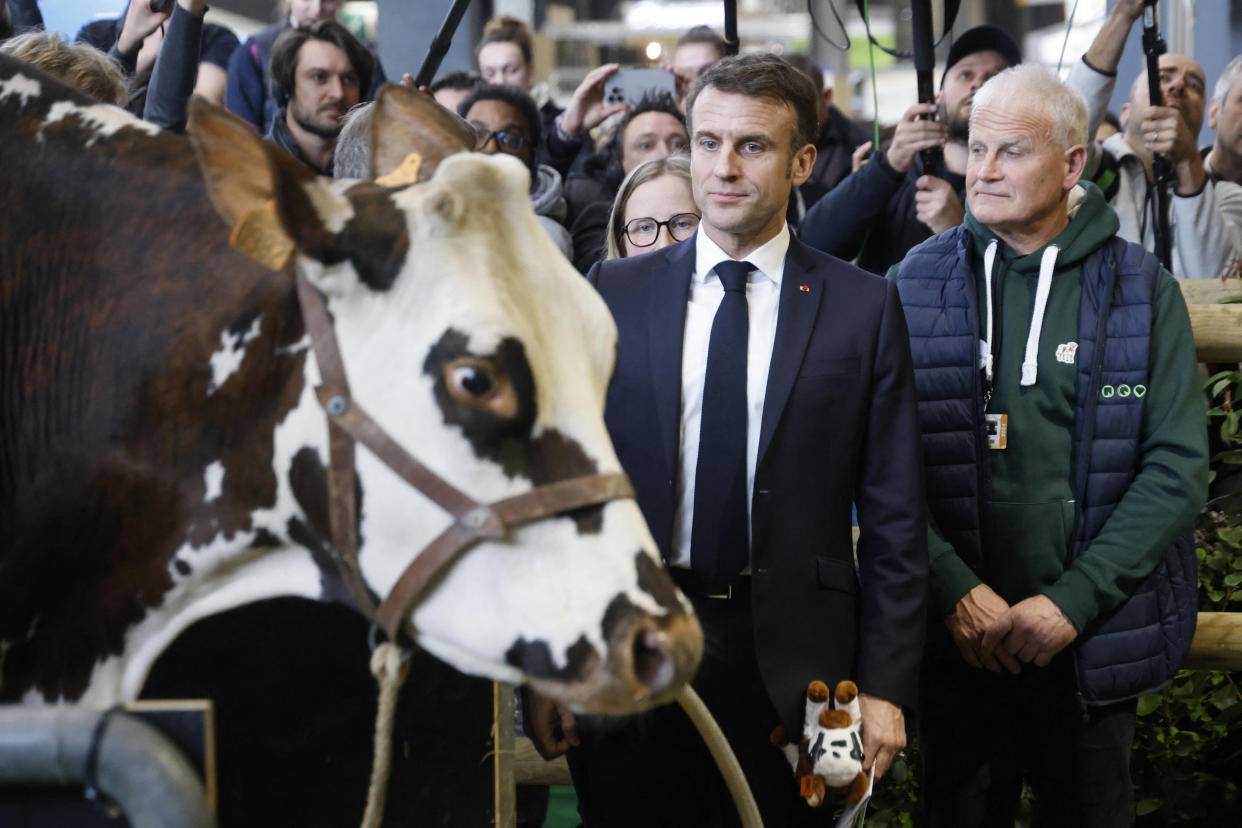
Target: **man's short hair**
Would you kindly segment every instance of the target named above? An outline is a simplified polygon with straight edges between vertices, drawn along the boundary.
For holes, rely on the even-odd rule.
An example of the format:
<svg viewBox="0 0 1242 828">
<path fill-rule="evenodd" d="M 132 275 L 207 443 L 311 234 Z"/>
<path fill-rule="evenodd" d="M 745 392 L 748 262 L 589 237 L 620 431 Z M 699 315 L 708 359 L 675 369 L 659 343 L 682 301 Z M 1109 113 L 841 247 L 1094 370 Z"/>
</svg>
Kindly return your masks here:
<svg viewBox="0 0 1242 828">
<path fill-rule="evenodd" d="M 343 50 L 358 77 L 360 97 L 367 97 L 370 92 L 374 75 L 374 59 L 370 53 L 345 27 L 333 20 L 320 20 L 293 27 L 281 33 L 274 43 L 271 56 L 269 73 L 278 106 L 286 107 L 294 91 L 299 50 L 307 41 L 313 39 L 330 43 Z"/>
<path fill-rule="evenodd" d="M 475 103 L 482 100 L 500 100 L 513 106 L 522 116 L 527 126 L 528 139 L 531 145 L 531 152 L 529 165 L 533 171 L 536 165 L 535 155 L 541 143 L 542 120 L 537 106 L 533 98 L 523 90 L 507 85 L 481 83 L 458 105 L 457 113 L 464 118 Z"/>
<path fill-rule="evenodd" d="M 375 103 L 371 100 L 356 105 L 349 110 L 343 118 L 341 130 L 337 138 L 333 154 L 333 178 L 366 179 L 371 178 L 370 161 L 370 148 L 371 126 Z"/>
<path fill-rule="evenodd" d="M 475 50 L 476 59 L 482 48 L 490 43 L 499 42 L 507 42 L 516 44 L 523 55 L 524 61 L 528 64 L 532 63 L 533 57 L 533 39 L 530 29 L 526 23 L 520 19 L 509 15 L 504 15 L 489 21 L 484 27 L 481 37 Z"/>
<path fill-rule="evenodd" d="M 608 143 L 608 153 L 612 161 L 620 165 L 624 148 L 624 134 L 626 129 L 635 118 L 645 113 L 656 112 L 670 115 L 685 127 L 686 121 L 671 94 L 667 92 L 655 93 L 647 92 L 634 107 L 626 112 L 616 126 Z"/>
<path fill-rule="evenodd" d="M 103 52 L 85 43 L 68 43 L 57 33 L 38 30 L 17 35 L 0 43 L 0 52 L 31 64 L 55 78 L 88 94 L 104 103 L 125 106 L 128 96 L 124 76 L 119 67 Z"/>
<path fill-rule="evenodd" d="M 783 59 L 809 79 L 815 85 L 817 92 L 822 92 L 824 88 L 824 75 L 820 64 L 808 55 L 803 53 L 783 55 Z"/>
<path fill-rule="evenodd" d="M 1232 59 L 1227 65 L 1218 79 L 1213 92 L 1213 98 L 1218 99 L 1223 103 L 1234 82 L 1242 71 L 1242 54 Z"/>
<path fill-rule="evenodd" d="M 1002 71 L 987 81 L 974 95 L 970 116 L 972 126 L 977 113 L 988 108 L 995 101 L 1022 101 L 1051 120 L 1051 128 L 1047 137 L 1063 150 L 1079 145 L 1088 146 L 1088 112 L 1086 103 L 1081 93 L 1061 81 L 1053 70 L 1034 64 L 1022 64 Z"/>
<path fill-rule="evenodd" d="M 685 106 L 688 132 L 693 136 L 693 107 L 701 90 L 711 87 L 721 92 L 774 99 L 789 107 L 795 115 L 795 123 L 790 150 L 791 155 L 805 145 L 813 142 L 818 132 L 818 96 L 812 81 L 780 57 L 769 53 L 751 53 L 727 57 L 714 64 L 699 77 L 687 95 Z"/>
<path fill-rule="evenodd" d="M 482 82 L 480 76 L 469 71 L 459 70 L 445 74 L 434 80 L 428 87 L 430 93 L 434 94 L 445 89 L 463 91 L 472 90 Z"/>
<path fill-rule="evenodd" d="M 724 58 L 726 51 L 724 38 L 708 25 L 696 25 L 679 37 L 674 46 L 674 51 L 684 45 L 704 43 L 714 46 L 719 56 Z"/>
<path fill-rule="evenodd" d="M 940 85 L 942 88 L 951 67 L 967 56 L 984 51 L 993 51 L 999 53 L 1010 67 L 1019 65 L 1022 59 L 1020 49 L 1012 38 L 997 27 L 989 25 L 981 25 L 969 29 L 953 41 L 948 54 Z"/>
</svg>

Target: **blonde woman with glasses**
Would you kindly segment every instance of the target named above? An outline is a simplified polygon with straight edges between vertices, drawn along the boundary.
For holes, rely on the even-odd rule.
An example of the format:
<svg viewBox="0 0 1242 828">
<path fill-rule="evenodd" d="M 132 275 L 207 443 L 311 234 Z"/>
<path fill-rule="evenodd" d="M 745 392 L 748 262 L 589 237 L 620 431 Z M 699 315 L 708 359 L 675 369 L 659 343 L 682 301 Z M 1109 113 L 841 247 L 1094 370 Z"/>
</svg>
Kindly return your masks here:
<svg viewBox="0 0 1242 828">
<path fill-rule="evenodd" d="M 621 185 L 609 217 L 608 225 L 606 259 L 616 259 L 651 252 L 692 237 L 698 227 L 701 215 L 692 198 L 689 157 L 681 154 L 645 162 L 634 168 Z"/>
</svg>

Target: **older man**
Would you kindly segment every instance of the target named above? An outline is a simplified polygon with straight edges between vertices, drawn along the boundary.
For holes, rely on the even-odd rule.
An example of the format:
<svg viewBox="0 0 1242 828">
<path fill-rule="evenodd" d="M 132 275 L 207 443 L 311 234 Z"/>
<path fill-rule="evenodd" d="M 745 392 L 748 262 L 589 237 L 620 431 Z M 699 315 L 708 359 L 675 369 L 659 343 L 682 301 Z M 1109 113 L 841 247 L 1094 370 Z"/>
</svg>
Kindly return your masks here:
<svg viewBox="0 0 1242 828">
<path fill-rule="evenodd" d="M 1206 436 L 1187 309 L 1177 285 L 1149 252 L 1118 237 L 1119 221 L 1094 184 L 1077 185 L 1087 157 L 1087 114 L 1083 99 L 1044 68 L 1023 65 L 1000 74 L 976 93 L 970 123 L 966 223 L 916 247 L 893 272 L 908 319 L 918 382 L 931 528 L 931 608 L 935 618 L 924 668 L 921 733 L 930 826 L 1011 825 L 1024 774 L 1036 792 L 1038 824 L 1061 827 L 1130 825 L 1133 814 L 1128 758 L 1133 735 L 1136 695 L 1158 689 L 1173 674 L 1189 646 L 1195 611 L 1194 552 L 1188 529 L 1206 499 Z"/>
<path fill-rule="evenodd" d="M 1018 47 L 1008 35 L 991 25 L 970 28 L 955 40 L 949 52 L 936 104 L 915 104 L 905 111 L 888 148 L 841 182 L 809 209 L 799 225 L 799 237 L 811 246 L 844 259 L 855 259 L 866 270 L 882 274 L 916 244 L 961 223 L 968 120 L 975 91 L 988 79 L 1021 59 Z M 938 169 L 924 169 L 921 151 L 936 148 L 943 150 Z M 937 120 L 924 120 L 935 113 Z"/>
<path fill-rule="evenodd" d="M 1153 170 L 1153 155 L 1158 154 L 1169 162 L 1173 171 L 1167 219 L 1170 230 L 1171 271 L 1177 278 L 1211 278 L 1220 274 L 1234 254 L 1235 238 L 1221 211 L 1217 193 L 1207 173 L 1196 139 L 1204 119 L 1207 82 L 1202 67 L 1189 56 L 1167 53 L 1159 57 L 1162 106 L 1150 106 L 1146 70 L 1136 78 L 1119 116 L 1123 132 L 1092 148 L 1088 177 L 1101 186 L 1120 221 L 1120 237 L 1156 250 L 1156 226 Z M 1067 83 L 1082 93 L 1088 102 L 1091 134 L 1102 119 L 1115 84 L 1117 67 L 1130 29 L 1142 14 L 1143 0 L 1118 0 L 1089 49 L 1072 69 Z"/>
<path fill-rule="evenodd" d="M 1242 54 L 1231 60 L 1217 80 L 1208 108 L 1209 127 L 1216 132 L 1213 146 L 1204 161 L 1205 167 L 1214 180 L 1223 180 L 1242 185 L 1242 79 Z"/>
<path fill-rule="evenodd" d="M 1218 79 L 1208 109 L 1209 127 L 1216 131 L 1213 147 L 1204 155 L 1204 168 L 1212 183 L 1218 207 L 1233 237 L 1233 256 L 1223 275 L 1238 275 L 1242 270 L 1242 78 L 1242 54 L 1231 60 Z"/>
<path fill-rule="evenodd" d="M 606 423 L 650 529 L 677 582 L 690 597 L 710 643 L 694 685 L 734 746 L 768 826 L 827 825 L 830 814 L 806 807 L 790 767 L 768 738 L 777 723 L 800 733 L 808 682 L 854 679 L 861 690 L 865 763 L 880 775 L 905 741 L 904 712 L 914 704 L 925 614 L 926 565 L 914 393 L 905 327 L 893 285 L 804 246 L 790 234 L 784 215 L 792 188 L 806 181 L 814 164 L 817 102 L 812 83 L 774 54 L 725 58 L 702 74 L 688 96 L 692 190 L 703 217 L 696 236 L 654 253 L 599 263 L 589 274 L 619 324 L 618 359 L 606 402 Z M 584 726 L 569 758 L 586 826 L 714 826 L 731 824 L 731 802 L 703 744 L 680 710 L 663 708 L 629 726 Z M 526 729 L 546 753 L 573 742 L 566 720 L 532 708 Z M 851 502 L 857 502 L 861 535 L 855 564 L 850 525 Z"/>
</svg>

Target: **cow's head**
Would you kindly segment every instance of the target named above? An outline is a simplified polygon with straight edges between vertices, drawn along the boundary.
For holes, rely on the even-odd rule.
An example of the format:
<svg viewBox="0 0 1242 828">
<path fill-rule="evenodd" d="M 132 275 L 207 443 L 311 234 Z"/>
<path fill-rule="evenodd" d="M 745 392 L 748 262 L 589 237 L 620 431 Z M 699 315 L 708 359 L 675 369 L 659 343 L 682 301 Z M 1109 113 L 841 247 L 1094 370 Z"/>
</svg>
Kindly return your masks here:
<svg viewBox="0 0 1242 828">
<path fill-rule="evenodd" d="M 300 270 L 326 297 L 354 397 L 392 438 L 448 482 L 486 504 L 565 478 L 620 470 L 601 417 L 617 334 L 605 305 L 549 241 L 530 208 L 528 172 L 514 159 L 422 149 L 424 170 L 439 166 L 425 182 L 389 187 L 375 182 L 331 182 L 315 177 L 221 111 L 195 104 L 193 139 L 214 203 L 231 226 L 267 211 L 276 235 L 283 231 L 295 246 Z M 443 576 L 405 622 L 420 645 L 462 670 L 506 681 L 529 680 L 546 693 L 584 711 L 625 712 L 670 698 L 692 674 L 701 652 L 702 636 L 692 613 L 664 570 L 635 502 L 627 499 L 522 526 L 505 539 L 472 546 Z M 359 446 L 355 463 L 361 489 L 359 528 L 361 573 L 370 589 L 383 598 L 416 553 L 450 523 L 449 516 L 399 478 L 372 453 Z M 373 163 L 391 168 L 422 136 L 453 134 L 449 116 L 423 96 L 392 86 L 381 95 L 374 118 Z M 311 446 L 327 464 L 326 422 L 317 414 Z"/>
</svg>

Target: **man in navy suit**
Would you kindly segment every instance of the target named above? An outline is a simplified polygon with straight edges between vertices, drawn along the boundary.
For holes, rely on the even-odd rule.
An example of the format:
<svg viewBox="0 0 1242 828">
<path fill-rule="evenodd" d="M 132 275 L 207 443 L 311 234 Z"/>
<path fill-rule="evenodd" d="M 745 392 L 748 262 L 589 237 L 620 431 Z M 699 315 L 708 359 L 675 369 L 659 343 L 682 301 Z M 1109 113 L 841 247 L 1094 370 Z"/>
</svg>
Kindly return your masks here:
<svg viewBox="0 0 1242 828">
<path fill-rule="evenodd" d="M 588 275 L 613 312 L 619 331 L 617 363 L 607 399 L 606 422 L 662 556 L 699 614 L 707 649 L 694 685 L 728 736 L 769 825 L 828 825 L 830 809 L 812 810 L 799 799 L 799 784 L 768 736 L 777 723 L 800 734 L 807 683 L 856 680 L 862 694 L 865 766 L 881 775 L 905 741 L 904 711 L 915 705 L 924 635 L 927 580 L 926 530 L 915 394 L 905 320 L 896 293 L 886 281 L 806 247 L 792 237 L 784 218 L 790 190 L 806 181 L 814 164 L 817 106 L 812 83 L 774 55 L 747 55 L 723 60 L 703 74 L 687 98 L 693 192 L 703 217 L 696 237 L 647 255 L 597 264 Z M 623 723 L 583 720 L 534 699 L 526 712 L 526 729 L 545 756 L 567 749 L 585 826 L 726 825 L 737 822 L 717 768 L 681 711 L 672 705 Z M 851 503 L 857 504 L 860 533 L 856 564 L 851 534 Z"/>
</svg>

